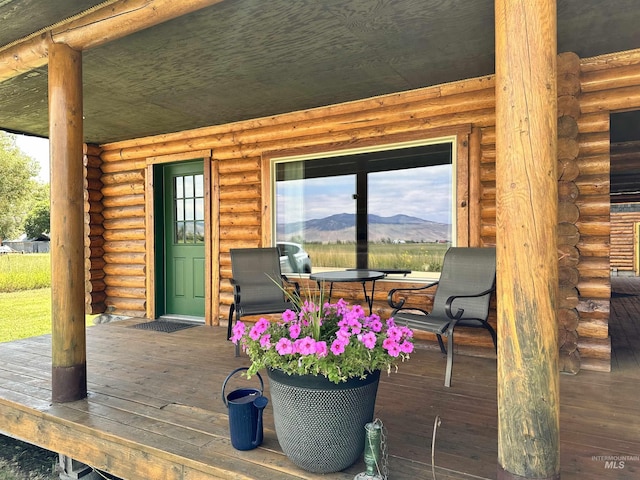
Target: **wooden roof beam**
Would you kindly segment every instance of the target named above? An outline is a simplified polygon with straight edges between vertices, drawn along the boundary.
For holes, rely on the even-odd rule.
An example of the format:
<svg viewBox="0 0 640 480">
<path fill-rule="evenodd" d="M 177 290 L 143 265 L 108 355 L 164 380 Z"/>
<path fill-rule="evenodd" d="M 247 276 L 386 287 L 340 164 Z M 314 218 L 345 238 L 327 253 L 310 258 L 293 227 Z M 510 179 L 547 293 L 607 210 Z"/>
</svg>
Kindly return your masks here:
<svg viewBox="0 0 640 480">
<path fill-rule="evenodd" d="M 65 44 L 75 50 L 81 51 L 101 45 L 198 10 L 219 3 L 224 0 L 182 0 L 178 2 L 174 0 L 119 0 L 99 8 L 87 11 L 86 13 L 0 48 L 0 83 L 38 67 L 47 64 L 50 44 L 55 43 Z"/>
</svg>

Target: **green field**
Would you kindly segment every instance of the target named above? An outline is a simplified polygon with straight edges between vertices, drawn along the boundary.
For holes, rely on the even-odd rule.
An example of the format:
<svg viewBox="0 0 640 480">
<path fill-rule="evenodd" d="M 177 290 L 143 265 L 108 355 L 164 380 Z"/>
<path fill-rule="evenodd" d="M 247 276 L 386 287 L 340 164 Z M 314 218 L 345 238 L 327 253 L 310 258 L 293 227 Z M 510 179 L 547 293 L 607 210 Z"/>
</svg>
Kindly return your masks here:
<svg viewBox="0 0 640 480">
<path fill-rule="evenodd" d="M 0 256 L 0 342 L 16 340 L 51 333 L 51 277 L 50 258 L 49 254 L 6 254 Z M 87 325 L 92 325 L 92 316 L 87 316 Z"/>
<path fill-rule="evenodd" d="M 450 244 L 430 243 L 409 243 L 403 244 L 378 243 L 369 245 L 369 269 L 405 269 L 414 272 L 437 272 L 441 271 L 443 257 Z M 352 268 L 356 266 L 356 244 L 321 244 L 309 243 L 304 245 L 304 249 L 309 253 L 314 268 L 323 267 Z"/>
<path fill-rule="evenodd" d="M 51 273 L 50 256 L 47 252 L 46 254 L 4 254 L 0 255 L 0 292 L 13 292 L 23 290 L 29 290 L 49 287 L 51 284 Z"/>
<path fill-rule="evenodd" d="M 4 342 L 51 333 L 51 291 L 49 287 L 40 289 L 0 293 L 0 342 Z"/>
</svg>

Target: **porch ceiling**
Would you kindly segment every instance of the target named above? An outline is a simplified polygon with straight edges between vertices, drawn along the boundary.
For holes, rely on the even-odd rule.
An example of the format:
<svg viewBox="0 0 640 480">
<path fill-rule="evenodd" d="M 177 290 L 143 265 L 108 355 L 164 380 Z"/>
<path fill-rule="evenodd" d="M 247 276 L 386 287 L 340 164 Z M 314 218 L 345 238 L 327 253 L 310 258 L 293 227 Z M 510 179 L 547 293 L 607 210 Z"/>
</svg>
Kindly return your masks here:
<svg viewBox="0 0 640 480">
<path fill-rule="evenodd" d="M 492 73 L 494 69 L 494 0 L 377 0 L 270 0 L 226 0 L 218 4 L 83 53 L 85 141 L 97 144 L 254 118 L 433 85 Z M 585 57 L 640 47 L 640 8 L 635 0 L 558 0 L 558 52 L 571 51 Z M 47 70 L 45 66 L 0 83 L 0 128 L 47 137 Z M 0 47 L 101 3 L 95 0 L 0 0 Z"/>
</svg>

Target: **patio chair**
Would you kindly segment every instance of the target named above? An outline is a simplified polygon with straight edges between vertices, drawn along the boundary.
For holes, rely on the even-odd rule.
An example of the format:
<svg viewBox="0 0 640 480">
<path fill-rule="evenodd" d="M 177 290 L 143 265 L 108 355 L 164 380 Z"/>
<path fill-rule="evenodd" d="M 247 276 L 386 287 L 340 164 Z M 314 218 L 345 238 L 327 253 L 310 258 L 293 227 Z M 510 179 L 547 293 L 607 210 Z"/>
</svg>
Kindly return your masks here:
<svg viewBox="0 0 640 480">
<path fill-rule="evenodd" d="M 445 377 L 445 386 L 450 387 L 453 361 L 453 341 L 454 329 L 459 326 L 484 328 L 489 331 L 495 348 L 497 349 L 497 339 L 495 331 L 488 321 L 490 298 L 495 289 L 496 267 L 496 255 L 495 248 L 474 248 L 452 247 L 445 253 L 440 280 L 418 288 L 393 288 L 388 294 L 388 303 L 393 309 L 392 315 L 398 325 L 406 325 L 416 330 L 428 331 L 436 335 L 441 351 L 448 356 Z M 429 289 L 436 286 L 431 312 L 419 307 L 406 306 L 412 293 Z M 442 336 L 448 337 L 447 349 L 443 343 Z"/>
<path fill-rule="evenodd" d="M 232 276 L 231 283 L 234 289 L 234 301 L 230 307 L 228 325 L 228 334 L 227 338 L 231 338 L 234 313 L 237 322 L 244 316 L 266 314 L 281 313 L 288 309 L 295 309 L 294 305 L 283 292 L 287 285 L 294 290 L 293 294 L 299 296 L 299 283 L 291 281 L 281 273 L 280 258 L 277 248 L 273 248 L 253 248 L 231 249 Z M 239 345 L 236 344 L 236 356 L 239 356 Z"/>
</svg>

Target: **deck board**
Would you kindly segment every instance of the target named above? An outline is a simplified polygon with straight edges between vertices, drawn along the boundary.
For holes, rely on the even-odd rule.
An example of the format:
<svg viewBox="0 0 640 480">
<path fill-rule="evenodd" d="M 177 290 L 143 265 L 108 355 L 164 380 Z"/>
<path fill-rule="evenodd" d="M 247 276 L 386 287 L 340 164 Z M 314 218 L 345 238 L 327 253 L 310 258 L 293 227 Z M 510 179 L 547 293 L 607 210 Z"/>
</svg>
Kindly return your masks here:
<svg viewBox="0 0 640 480">
<path fill-rule="evenodd" d="M 221 389 L 225 376 L 237 367 L 249 365 L 246 357 L 235 358 L 233 345 L 224 339 L 226 328 L 200 326 L 168 334 L 127 327 L 132 320 L 94 326 L 87 329 L 88 398 L 77 402 L 51 405 L 51 354 L 50 335 L 0 344 L 0 432 L 67 455 L 127 479 L 199 480 L 220 478 L 281 480 L 305 479 L 350 480 L 365 467 L 361 462 L 337 474 L 315 475 L 296 468 L 282 454 L 274 430 L 271 404 L 265 411 L 265 441 L 260 448 L 246 452 L 234 450 L 228 437 L 228 420 Z M 390 479 L 431 478 L 431 441 L 436 417 L 440 418 L 434 451 L 437 479 L 496 479 L 497 463 L 497 435 L 496 358 L 456 355 L 451 389 L 443 386 L 446 357 L 429 346 L 418 348 L 408 363 L 401 365 L 399 373 L 381 376 L 375 414 L 385 423 L 389 455 Z M 612 280 L 613 288 L 611 332 L 614 355 L 611 372 L 587 372 L 560 376 L 561 463 L 563 480 L 604 479 L 632 479 L 640 477 L 640 460 L 627 461 L 624 469 L 605 469 L 605 462 L 594 456 L 640 456 L 640 406 L 636 400 L 640 375 L 640 337 L 637 319 L 640 312 L 640 281 Z M 228 390 L 258 382 L 240 378 L 231 383 Z M 265 394 L 270 397 L 268 382 L 265 378 Z"/>
</svg>

